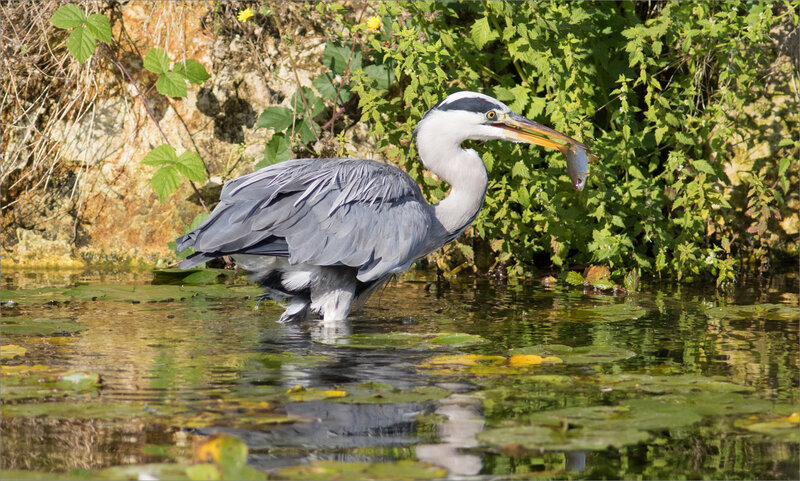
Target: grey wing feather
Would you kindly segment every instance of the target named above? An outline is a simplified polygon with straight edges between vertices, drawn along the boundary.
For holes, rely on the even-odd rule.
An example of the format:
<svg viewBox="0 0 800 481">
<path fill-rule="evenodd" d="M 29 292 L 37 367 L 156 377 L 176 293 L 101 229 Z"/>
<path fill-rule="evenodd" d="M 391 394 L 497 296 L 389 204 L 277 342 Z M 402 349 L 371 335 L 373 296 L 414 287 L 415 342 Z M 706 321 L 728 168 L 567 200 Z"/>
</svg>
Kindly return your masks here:
<svg viewBox="0 0 800 481">
<path fill-rule="evenodd" d="M 219 204 L 205 222 L 188 234 L 178 239 L 179 251 L 191 246 L 197 251 L 180 264 L 184 269 L 219 256 L 233 254 L 255 254 L 287 256 L 292 263 L 308 263 L 314 265 L 346 265 L 358 268 L 358 280 L 367 281 L 405 270 L 421 255 L 431 228 L 431 211 L 415 182 L 402 171 L 386 164 L 363 159 L 297 159 L 272 166 L 227 182 L 223 188 Z"/>
</svg>

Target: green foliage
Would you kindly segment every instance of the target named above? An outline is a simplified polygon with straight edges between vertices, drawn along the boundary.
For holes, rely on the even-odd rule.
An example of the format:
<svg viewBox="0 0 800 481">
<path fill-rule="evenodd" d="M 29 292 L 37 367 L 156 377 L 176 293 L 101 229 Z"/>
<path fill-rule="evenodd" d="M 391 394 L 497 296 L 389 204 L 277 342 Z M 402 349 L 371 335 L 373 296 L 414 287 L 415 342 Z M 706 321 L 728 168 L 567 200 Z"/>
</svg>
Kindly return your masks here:
<svg viewBox="0 0 800 481">
<path fill-rule="evenodd" d="M 108 18 L 99 14 L 93 14 L 87 17 L 79 7 L 73 4 L 68 4 L 61 7 L 53 14 L 49 20 L 55 27 L 62 29 L 74 29 L 67 39 L 66 44 L 68 51 L 81 63 L 88 59 L 96 49 L 98 40 L 111 44 L 113 41 L 111 29 Z"/>
<path fill-rule="evenodd" d="M 312 81 L 313 89 L 306 87 L 299 88 L 290 98 L 291 108 L 279 106 L 270 106 L 262 112 L 256 124 L 257 128 L 272 129 L 273 135 L 266 145 L 263 160 L 257 164 L 255 168 L 260 168 L 290 159 L 295 153 L 312 155 L 319 154 L 313 144 L 324 138 L 322 126 L 329 125 L 333 134 L 335 118 L 342 113 L 336 110 L 346 110 L 345 104 L 354 97 L 348 79 L 352 77 L 367 79 L 379 90 L 387 90 L 394 79 L 393 70 L 384 64 L 363 65 L 363 56 L 359 45 L 350 40 L 341 42 L 327 41 L 320 61 L 328 70 L 322 73 Z M 336 155 L 344 155 L 340 146 Z"/>
<path fill-rule="evenodd" d="M 157 48 L 151 48 L 146 54 L 142 65 L 149 71 L 159 75 L 156 82 L 157 91 L 163 95 L 173 97 L 187 97 L 187 81 L 198 86 L 211 77 L 202 65 L 195 60 L 189 59 L 175 64 L 172 70 L 170 70 L 170 62 L 167 54 L 164 50 Z"/>
<path fill-rule="evenodd" d="M 387 31 L 369 38 L 362 59 L 392 68 L 397 83 L 388 92 L 367 75 L 353 75 L 353 90 L 380 149 L 417 179 L 432 202 L 442 199 L 447 188 L 423 176 L 411 134 L 424 112 L 448 94 L 461 89 L 481 91 L 503 100 L 515 111 L 588 143 L 599 159 L 591 165 L 586 189 L 579 194 L 570 186 L 563 154 L 536 148 L 488 142 L 480 148 L 490 176 L 486 203 L 464 243 L 482 242 L 492 247 L 496 261 L 508 265 L 513 274 L 523 274 L 533 266 L 605 264 L 619 280 L 632 270 L 690 281 L 707 275 L 722 285 L 734 280 L 738 267 L 766 264 L 771 249 L 785 249 L 795 241 L 776 224 L 781 216 L 791 214 L 786 197 L 796 198 L 798 143 L 789 139 L 776 144 L 773 122 L 798 137 L 797 104 L 787 85 L 790 76 L 799 81 L 788 60 L 780 61 L 770 32 L 797 28 L 797 3 L 705 3 L 471 2 L 460 4 L 430 2 L 385 3 L 377 6 Z M 776 119 L 770 106 L 756 107 L 759 101 L 780 96 L 793 106 Z M 771 153 L 758 161 L 749 160 L 746 149 L 767 141 Z M 788 81 L 766 85 L 768 75 L 782 76 Z M 338 65 L 337 52 L 331 52 L 332 65 Z"/>
<path fill-rule="evenodd" d="M 162 201 L 180 186 L 181 178 L 185 178 L 191 181 L 202 182 L 206 179 L 205 166 L 196 152 L 188 151 L 178 156 L 174 148 L 168 144 L 163 144 L 150 151 L 141 162 L 146 165 L 160 167 L 152 176 L 151 185 Z"/>
</svg>

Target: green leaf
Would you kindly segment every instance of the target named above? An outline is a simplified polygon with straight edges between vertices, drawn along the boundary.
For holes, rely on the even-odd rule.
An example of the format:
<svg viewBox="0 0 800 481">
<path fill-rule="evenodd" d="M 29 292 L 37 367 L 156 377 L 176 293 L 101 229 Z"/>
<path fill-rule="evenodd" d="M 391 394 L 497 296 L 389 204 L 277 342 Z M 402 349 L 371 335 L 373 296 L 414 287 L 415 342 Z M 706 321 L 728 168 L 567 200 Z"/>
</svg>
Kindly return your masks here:
<svg viewBox="0 0 800 481">
<path fill-rule="evenodd" d="M 166 96 L 175 97 L 186 97 L 187 95 L 186 77 L 180 74 L 173 72 L 165 72 L 159 76 L 156 82 L 156 87 L 159 93 Z"/>
<path fill-rule="evenodd" d="M 68 4 L 61 7 L 49 18 L 49 22 L 57 28 L 65 29 L 74 28 L 82 25 L 87 19 L 83 11 L 76 4 Z"/>
<path fill-rule="evenodd" d="M 699 171 L 706 173 L 710 175 L 716 175 L 714 170 L 712 166 L 705 160 L 700 159 L 693 161 L 693 167 Z"/>
<path fill-rule="evenodd" d="M 71 33 L 66 42 L 66 45 L 70 53 L 81 63 L 88 59 L 92 54 L 96 48 L 96 40 L 92 34 L 83 27 L 78 27 Z"/>
<path fill-rule="evenodd" d="M 565 281 L 569 284 L 574 286 L 583 285 L 585 280 L 583 276 L 579 273 L 574 271 L 568 271 Z"/>
<path fill-rule="evenodd" d="M 206 172 L 204 163 L 197 153 L 192 151 L 186 151 L 178 157 L 175 166 L 181 175 L 192 181 L 201 182 L 205 181 L 206 177 Z"/>
<path fill-rule="evenodd" d="M 176 190 L 177 190 L 180 184 L 180 174 L 175 166 L 169 165 L 170 166 L 165 166 L 156 171 L 151 180 L 151 184 L 154 190 L 158 195 L 160 200 L 164 199 Z"/>
<path fill-rule="evenodd" d="M 386 65 L 371 65 L 364 68 L 363 70 L 366 75 L 377 82 L 376 88 L 382 90 L 387 90 L 391 84 L 395 79 L 394 69 L 391 68 Z"/>
<path fill-rule="evenodd" d="M 347 69 L 347 63 L 350 56 L 351 47 L 346 45 L 338 46 L 329 41 L 324 49 L 322 59 L 323 64 L 336 74 L 340 75 L 344 74 Z M 349 67 L 351 72 L 361 69 L 361 53 L 356 49 L 353 54 Z"/>
<path fill-rule="evenodd" d="M 256 123 L 256 128 L 265 128 L 274 130 L 276 132 L 282 132 L 292 125 L 294 117 L 293 111 L 289 108 L 277 106 L 271 106 L 264 110 L 259 117 Z"/>
<path fill-rule="evenodd" d="M 188 59 L 183 62 L 178 62 L 174 67 L 173 72 L 183 76 L 192 83 L 196 85 L 200 85 L 211 77 L 202 64 L 192 59 Z"/>
<path fill-rule="evenodd" d="M 170 165 L 176 163 L 178 159 L 175 149 L 170 145 L 165 143 L 153 149 L 142 159 L 141 163 L 152 166 Z"/>
<path fill-rule="evenodd" d="M 111 28 L 109 20 L 105 15 L 97 14 L 90 15 L 86 24 L 86 28 L 91 32 L 93 36 L 102 41 L 109 44 L 113 43 L 113 40 Z"/>
<path fill-rule="evenodd" d="M 520 177 L 526 179 L 530 178 L 530 173 L 528 167 L 521 161 L 517 161 L 512 168 L 512 177 Z"/>
<path fill-rule="evenodd" d="M 324 98 L 332 100 L 336 95 L 337 88 L 333 85 L 332 80 L 332 75 L 328 72 L 326 72 L 317 77 L 312 83 L 312 84 L 316 89 L 319 94 Z"/>
<path fill-rule="evenodd" d="M 292 155 L 289 142 L 284 134 L 275 134 L 266 145 L 263 160 L 256 165 L 256 168 L 261 168 L 267 166 L 290 159 Z"/>
<path fill-rule="evenodd" d="M 488 17 L 482 17 L 473 24 L 471 28 L 471 36 L 478 49 L 482 49 L 486 44 L 498 38 L 499 34 L 490 27 Z"/>
<path fill-rule="evenodd" d="M 321 131 L 320 126 L 316 122 L 305 119 L 300 125 L 297 130 L 301 140 L 303 143 L 308 144 L 317 140 L 317 136 L 314 134 L 314 130 L 318 136 Z"/>
<path fill-rule="evenodd" d="M 153 73 L 158 74 L 168 73 L 170 64 L 167 54 L 164 50 L 157 48 L 151 48 L 146 54 L 143 63 L 144 68 Z"/>
</svg>

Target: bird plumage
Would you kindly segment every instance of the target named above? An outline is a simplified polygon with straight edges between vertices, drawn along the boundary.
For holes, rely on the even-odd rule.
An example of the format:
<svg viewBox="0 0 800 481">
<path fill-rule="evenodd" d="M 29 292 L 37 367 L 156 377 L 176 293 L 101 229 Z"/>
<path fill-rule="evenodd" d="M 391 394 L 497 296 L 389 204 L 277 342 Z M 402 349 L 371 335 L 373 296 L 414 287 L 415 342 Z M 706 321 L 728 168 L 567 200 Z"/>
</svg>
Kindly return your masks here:
<svg viewBox="0 0 800 481">
<path fill-rule="evenodd" d="M 230 255 L 265 288 L 270 298 L 290 301 L 282 320 L 304 318 L 312 311 L 322 315 L 326 321 L 345 319 L 353 306 L 357 306 L 395 274 L 405 271 L 413 262 L 458 237 L 476 217 L 485 197 L 488 174 L 478 153 L 460 146 L 465 139 L 525 141 L 552 147 L 561 145 L 531 135 L 527 129 L 544 131 L 572 143 L 580 144 L 559 133 L 523 118 L 495 99 L 475 92 L 458 92 L 447 97 L 425 114 L 415 131 L 419 153 L 424 165 L 452 186 L 451 194 L 438 205 L 428 204 L 413 179 L 397 167 L 366 159 L 337 158 L 329 159 L 296 159 L 270 166 L 227 182 L 222 191 L 219 204 L 200 226 L 177 240 L 179 252 L 191 246 L 196 251 L 180 263 L 180 268 L 189 268 L 217 257 Z"/>
</svg>

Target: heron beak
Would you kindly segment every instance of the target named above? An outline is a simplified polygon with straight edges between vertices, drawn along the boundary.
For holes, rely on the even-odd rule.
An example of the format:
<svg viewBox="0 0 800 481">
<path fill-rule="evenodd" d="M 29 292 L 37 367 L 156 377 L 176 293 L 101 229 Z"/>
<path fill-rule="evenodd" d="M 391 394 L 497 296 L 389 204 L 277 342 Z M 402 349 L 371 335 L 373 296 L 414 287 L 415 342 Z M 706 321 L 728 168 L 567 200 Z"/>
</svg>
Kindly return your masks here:
<svg viewBox="0 0 800 481">
<path fill-rule="evenodd" d="M 551 128 L 533 121 L 512 112 L 506 115 L 497 122 L 491 124 L 507 131 L 508 140 L 535 144 L 545 147 L 556 149 L 566 153 L 570 146 L 563 144 L 543 136 L 551 137 L 578 147 L 584 150 L 588 150 L 588 147 L 582 143 Z"/>
<path fill-rule="evenodd" d="M 593 161 L 597 157 L 587 153 L 588 147 L 584 144 L 555 130 L 512 112 L 491 125 L 504 129 L 508 140 L 528 143 L 559 150 L 564 153 L 567 159 L 568 173 L 575 189 L 582 191 L 588 174 L 588 164 L 590 157 Z M 552 139 L 556 139 L 565 143 L 558 142 Z"/>
</svg>

